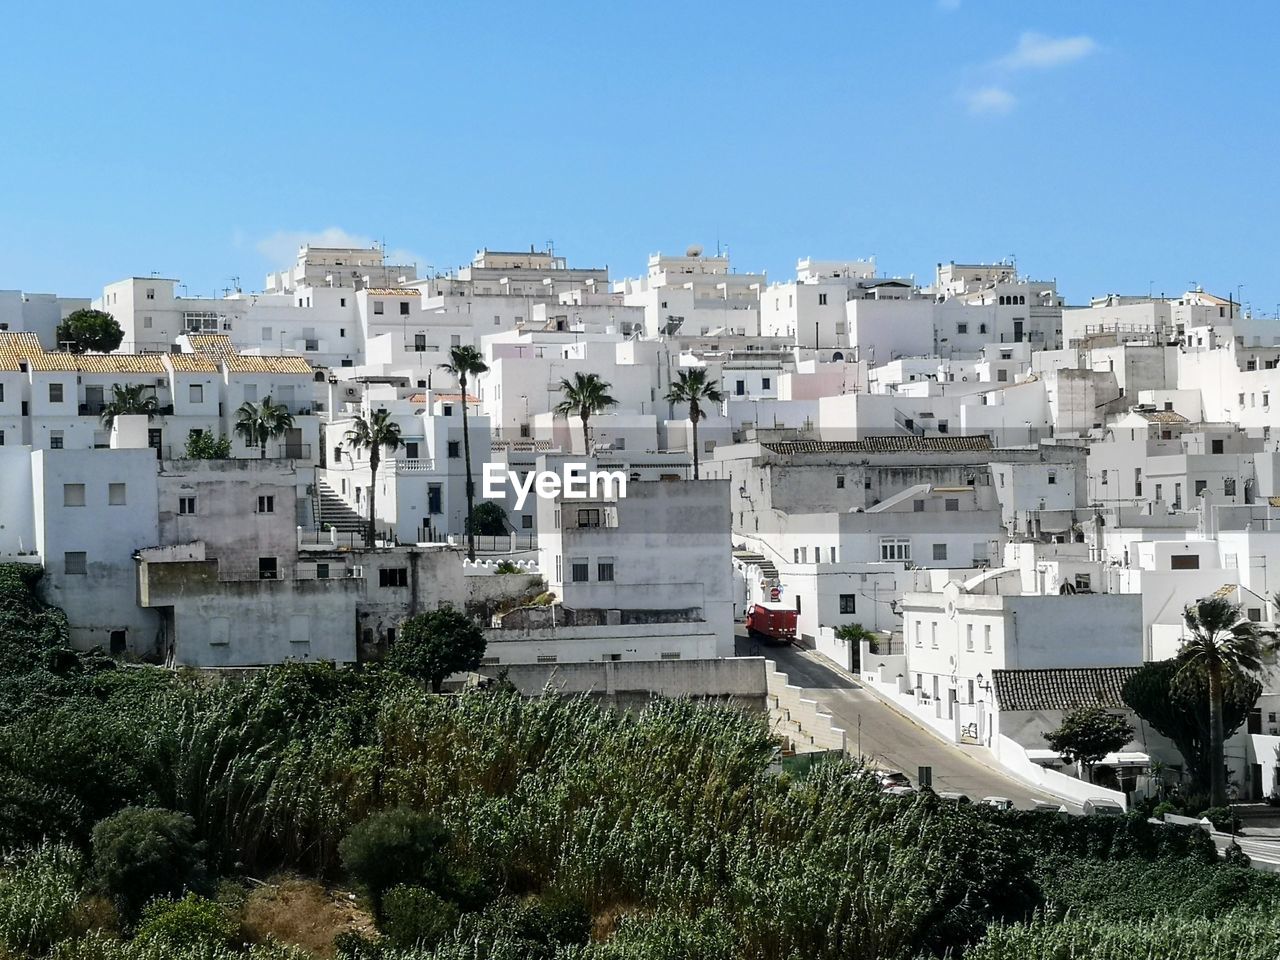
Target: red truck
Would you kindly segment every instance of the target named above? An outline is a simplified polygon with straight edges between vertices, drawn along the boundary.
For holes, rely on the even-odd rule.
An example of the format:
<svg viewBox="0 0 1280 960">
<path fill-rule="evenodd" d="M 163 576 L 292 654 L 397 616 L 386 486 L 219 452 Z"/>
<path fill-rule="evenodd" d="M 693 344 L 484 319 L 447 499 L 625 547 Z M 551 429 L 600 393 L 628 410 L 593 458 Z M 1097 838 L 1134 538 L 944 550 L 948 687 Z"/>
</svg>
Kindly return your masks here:
<svg viewBox="0 0 1280 960">
<path fill-rule="evenodd" d="M 797 612 L 791 609 L 755 604 L 748 613 L 745 621 L 748 634 L 752 639 L 774 644 L 791 644 L 796 640 Z"/>
</svg>

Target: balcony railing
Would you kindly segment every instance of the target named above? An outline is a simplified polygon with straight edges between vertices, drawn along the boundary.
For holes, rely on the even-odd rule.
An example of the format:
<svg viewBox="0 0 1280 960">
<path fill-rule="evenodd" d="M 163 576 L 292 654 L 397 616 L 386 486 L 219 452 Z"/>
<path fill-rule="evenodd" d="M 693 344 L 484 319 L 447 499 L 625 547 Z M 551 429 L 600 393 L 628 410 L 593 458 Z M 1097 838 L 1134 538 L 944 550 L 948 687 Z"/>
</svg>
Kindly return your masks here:
<svg viewBox="0 0 1280 960">
<path fill-rule="evenodd" d="M 408 474 L 432 472 L 434 468 L 434 460 L 430 458 L 392 458 L 381 461 L 380 470 L 390 473 L 398 474 L 402 473 Z"/>
<path fill-rule="evenodd" d="M 308 443 L 287 443 L 277 445 L 275 457 L 286 459 L 310 459 L 312 455 L 312 446 Z"/>
</svg>

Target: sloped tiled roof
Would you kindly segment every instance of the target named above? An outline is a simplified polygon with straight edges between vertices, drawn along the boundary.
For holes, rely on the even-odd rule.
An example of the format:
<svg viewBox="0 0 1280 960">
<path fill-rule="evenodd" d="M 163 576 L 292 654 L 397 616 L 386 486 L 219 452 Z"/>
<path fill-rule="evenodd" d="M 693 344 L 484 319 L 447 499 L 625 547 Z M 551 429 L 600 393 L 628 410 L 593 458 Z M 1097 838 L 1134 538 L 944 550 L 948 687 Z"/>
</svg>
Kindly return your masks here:
<svg viewBox="0 0 1280 960">
<path fill-rule="evenodd" d="M 217 364 L 206 355 L 199 353 L 171 353 L 165 355 L 166 361 L 175 372 L 184 373 L 217 372 L 218 368 Z"/>
<path fill-rule="evenodd" d="M 229 371 L 239 373 L 273 373 L 309 375 L 313 372 L 310 364 L 302 357 L 286 355 L 258 355 L 235 354 L 221 359 Z"/>
<path fill-rule="evenodd" d="M 219 359 L 236 355 L 237 352 L 228 335 L 224 334 L 188 334 L 188 341 L 194 351 Z"/>
<path fill-rule="evenodd" d="M 763 448 L 771 452 L 786 455 L 813 453 L 844 453 L 953 452 L 979 452 L 992 450 L 991 440 L 986 435 L 963 436 L 936 436 L 890 435 L 865 438 L 857 441 L 787 441 L 764 443 Z"/>
<path fill-rule="evenodd" d="M 421 291 L 416 288 L 368 288 L 367 294 L 371 296 L 421 296 Z"/>
<path fill-rule="evenodd" d="M 9 371 L 18 371 L 22 362 L 33 353 L 44 353 L 36 334 L 31 332 L 0 332 L 0 370 Z"/>
<path fill-rule="evenodd" d="M 462 398 L 461 393 L 435 393 L 436 400 L 448 402 L 459 402 Z M 407 399 L 412 403 L 426 403 L 427 396 L 425 392 L 418 392 L 410 395 Z M 475 396 L 467 393 L 466 402 L 469 404 L 477 404 L 481 401 Z"/>
<path fill-rule="evenodd" d="M 1172 410 L 1161 410 L 1159 411 L 1135 411 L 1141 417 L 1149 422 L 1160 423 L 1186 423 L 1190 422 L 1187 417 Z"/>
<path fill-rule="evenodd" d="M 993 670 L 992 681 L 996 700 L 1001 710 L 1072 710 L 1084 707 L 1098 707 L 1115 710 L 1125 706 L 1121 693 L 1122 685 L 1139 670 L 1138 666 L 1114 667 L 1014 670 Z"/>
<path fill-rule="evenodd" d="M 139 373 L 164 375 L 168 372 L 159 353 L 131 354 L 80 355 L 74 358 L 78 363 L 77 370 L 86 373 Z"/>
</svg>

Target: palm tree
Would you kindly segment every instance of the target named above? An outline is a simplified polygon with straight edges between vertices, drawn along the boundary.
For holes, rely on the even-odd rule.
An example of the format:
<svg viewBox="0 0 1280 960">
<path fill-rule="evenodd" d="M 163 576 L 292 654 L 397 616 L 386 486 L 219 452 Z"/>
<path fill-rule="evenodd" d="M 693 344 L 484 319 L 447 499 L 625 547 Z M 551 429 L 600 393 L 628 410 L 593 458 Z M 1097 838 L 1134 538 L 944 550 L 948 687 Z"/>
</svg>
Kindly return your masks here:
<svg viewBox="0 0 1280 960">
<path fill-rule="evenodd" d="M 671 403 L 683 403 L 688 405 L 692 431 L 694 479 L 698 479 L 700 456 L 698 437 L 698 423 L 704 416 L 701 406 L 702 402 L 719 404 L 724 398 L 717 384 L 708 378 L 706 369 L 701 367 L 688 370 L 681 370 L 672 384 L 666 398 Z"/>
<path fill-rule="evenodd" d="M 489 370 L 479 351 L 468 344 L 451 347 L 449 363 L 441 365 L 443 369 L 452 374 L 457 380 L 461 397 L 463 441 L 466 483 L 465 488 L 467 511 L 466 526 L 468 549 L 467 553 L 468 559 L 474 561 L 475 557 L 473 512 L 474 502 L 474 487 L 471 462 L 468 423 L 467 385 L 469 377 L 477 377 Z"/>
<path fill-rule="evenodd" d="M 265 459 L 267 440 L 283 435 L 293 428 L 294 422 L 292 416 L 285 405 L 273 403 L 271 397 L 267 395 L 258 406 L 246 400 L 238 409 L 234 432 L 250 445 L 259 444 L 261 458 Z"/>
<path fill-rule="evenodd" d="M 619 403 L 608 392 L 611 385 L 594 373 L 579 373 L 574 373 L 573 380 L 562 379 L 559 387 L 564 399 L 553 409 L 556 414 L 566 416 L 577 415 L 581 418 L 584 438 L 584 452 L 589 453 L 590 444 L 588 427 L 589 417 Z"/>
<path fill-rule="evenodd" d="M 1209 749 L 1211 806 L 1226 805 L 1223 705 L 1225 673 L 1255 674 L 1262 670 L 1262 655 L 1275 639 L 1275 634 L 1243 616 L 1240 606 L 1223 597 L 1214 596 L 1186 605 L 1183 617 L 1191 637 L 1184 641 L 1180 656 L 1186 669 L 1193 667 L 1204 670 L 1209 683 L 1210 735 Z"/>
<path fill-rule="evenodd" d="M 151 388 L 140 384 L 124 386 L 117 384 L 112 386 L 112 399 L 104 405 L 100 415 L 105 426 L 111 429 L 117 417 L 129 415 L 145 415 L 149 421 L 159 413 L 159 404 Z"/>
<path fill-rule="evenodd" d="M 367 531 L 367 545 L 372 548 L 375 542 L 376 526 L 376 514 L 375 509 L 378 468 L 381 460 L 381 451 L 385 448 L 394 453 L 402 444 L 400 428 L 391 418 L 387 410 L 377 410 L 368 418 L 356 417 L 351 428 L 345 433 L 345 440 L 352 447 L 369 451 L 371 482 L 368 494 L 368 505 L 369 515 Z"/>
</svg>

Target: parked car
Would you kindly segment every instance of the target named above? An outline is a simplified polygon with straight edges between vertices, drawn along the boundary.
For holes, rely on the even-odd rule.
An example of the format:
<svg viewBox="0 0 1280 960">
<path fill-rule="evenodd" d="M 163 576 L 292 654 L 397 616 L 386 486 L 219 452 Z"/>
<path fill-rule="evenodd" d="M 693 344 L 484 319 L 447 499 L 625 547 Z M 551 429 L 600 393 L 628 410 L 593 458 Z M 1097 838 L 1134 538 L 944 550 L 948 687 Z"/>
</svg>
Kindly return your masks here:
<svg viewBox="0 0 1280 960">
<path fill-rule="evenodd" d="M 883 790 L 895 786 L 903 786 L 910 787 L 910 781 L 908 777 L 900 771 L 890 770 L 880 770 L 875 773 Z"/>
<path fill-rule="evenodd" d="M 1065 805 L 1056 802 L 1043 800 L 1035 801 L 1033 809 L 1037 812 L 1058 814 L 1065 815 L 1069 813 Z"/>
<path fill-rule="evenodd" d="M 903 796 L 911 796 L 915 794 L 916 790 L 910 786 L 900 785 L 893 785 L 882 788 L 882 793 L 886 795 L 902 797 Z"/>
<path fill-rule="evenodd" d="M 981 805 L 992 807 L 1001 810 L 1011 810 L 1014 806 L 1013 801 L 1007 798 L 996 796 L 990 796 L 982 798 Z"/>
<path fill-rule="evenodd" d="M 1124 816 L 1126 811 L 1123 806 L 1117 802 L 1108 798 L 1089 798 L 1084 801 L 1083 810 L 1085 816 Z"/>
<path fill-rule="evenodd" d="M 948 800 L 960 804 L 968 804 L 972 802 L 970 797 L 963 793 L 954 791 L 939 792 L 938 796 L 942 799 Z"/>
</svg>

